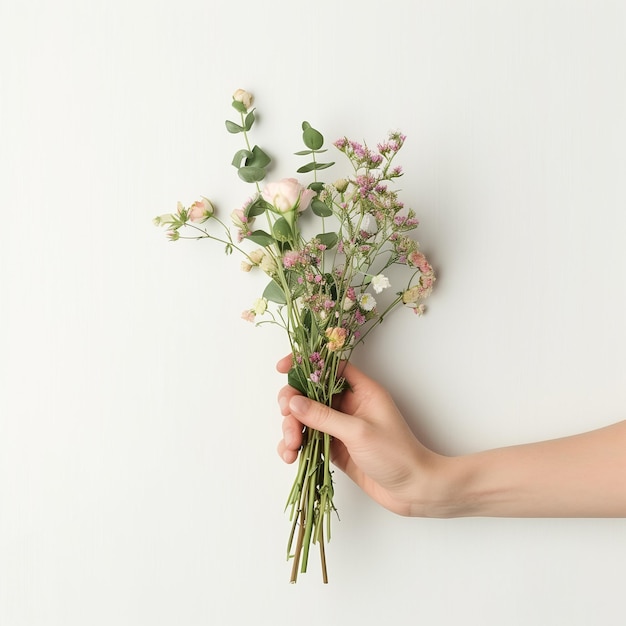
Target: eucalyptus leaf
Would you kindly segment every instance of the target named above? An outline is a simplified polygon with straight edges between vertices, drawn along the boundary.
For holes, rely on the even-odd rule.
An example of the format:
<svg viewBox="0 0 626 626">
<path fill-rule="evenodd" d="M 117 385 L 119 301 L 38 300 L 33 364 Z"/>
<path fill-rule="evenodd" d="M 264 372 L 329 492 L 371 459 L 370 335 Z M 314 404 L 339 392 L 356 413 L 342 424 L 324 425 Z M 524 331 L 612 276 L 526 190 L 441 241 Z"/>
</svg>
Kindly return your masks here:
<svg viewBox="0 0 626 626">
<path fill-rule="evenodd" d="M 319 150 L 322 148 L 324 141 L 323 135 L 318 131 L 312 127 L 308 122 L 303 122 L 302 126 L 303 130 L 303 140 L 307 148 L 309 148 L 312 150 Z"/>
<path fill-rule="evenodd" d="M 316 182 L 311 182 L 308 186 L 308 188 L 318 193 L 322 191 L 324 191 L 323 190 L 325 186 L 323 182 L 319 181 L 314 181 Z"/>
<path fill-rule="evenodd" d="M 272 280 L 266 287 L 263 293 L 263 297 L 270 301 L 283 305 L 287 302 L 285 295 L 281 287 L 276 281 Z"/>
<path fill-rule="evenodd" d="M 274 237 L 278 240 L 287 241 L 291 239 L 293 235 L 292 230 L 288 222 L 284 217 L 280 217 L 274 224 L 272 229 Z"/>
<path fill-rule="evenodd" d="M 307 173 L 317 169 L 317 163 L 313 162 L 311 162 L 297 169 L 298 174 L 299 173 Z"/>
<path fill-rule="evenodd" d="M 296 171 L 299 173 L 305 173 L 316 170 L 322 170 L 331 167 L 335 162 L 325 163 L 321 163 L 311 162 L 301 167 Z"/>
<path fill-rule="evenodd" d="M 333 214 L 332 210 L 322 201 L 316 198 L 314 198 L 311 203 L 311 208 L 314 214 L 320 217 L 328 217 Z"/>
<path fill-rule="evenodd" d="M 264 247 L 267 247 L 275 242 L 274 238 L 266 232 L 262 230 L 255 230 L 245 238 Z"/>
<path fill-rule="evenodd" d="M 271 163 L 271 158 L 256 144 L 253 148 L 249 158 L 248 158 L 246 162 L 246 166 L 251 166 L 253 167 L 264 168 Z"/>
<path fill-rule="evenodd" d="M 244 159 L 249 159 L 252 155 L 251 151 L 244 149 L 240 149 L 242 150 L 237 151 L 234 156 L 232 161 L 232 165 L 237 168 L 241 167 L 241 164 Z"/>
<path fill-rule="evenodd" d="M 265 200 L 259 195 L 253 202 L 246 207 L 245 212 L 246 217 L 255 217 L 263 214 L 267 209 L 267 204 Z"/>
<path fill-rule="evenodd" d="M 300 156 L 305 156 L 309 155 L 313 153 L 313 150 L 302 150 L 304 151 L 299 151 L 294 153 L 295 155 Z"/>
<path fill-rule="evenodd" d="M 333 232 L 326 233 L 321 233 L 316 236 L 322 244 L 326 245 L 327 249 L 332 249 L 336 245 L 338 241 L 338 237 L 337 233 Z"/>
<path fill-rule="evenodd" d="M 232 105 L 237 111 L 241 113 L 245 113 L 247 110 L 245 106 L 242 102 L 235 100 L 233 100 Z"/>
<path fill-rule="evenodd" d="M 251 110 L 247 115 L 245 119 L 244 126 L 245 130 L 248 131 L 251 129 L 254 123 L 255 119 L 254 110 Z"/>
<path fill-rule="evenodd" d="M 238 133 L 243 132 L 244 128 L 239 125 L 229 120 L 225 121 L 226 128 L 230 133 L 234 134 Z"/>
<path fill-rule="evenodd" d="M 238 168 L 238 174 L 240 178 L 246 182 L 251 183 L 261 181 L 265 176 L 265 171 L 263 168 L 247 166 Z"/>
</svg>

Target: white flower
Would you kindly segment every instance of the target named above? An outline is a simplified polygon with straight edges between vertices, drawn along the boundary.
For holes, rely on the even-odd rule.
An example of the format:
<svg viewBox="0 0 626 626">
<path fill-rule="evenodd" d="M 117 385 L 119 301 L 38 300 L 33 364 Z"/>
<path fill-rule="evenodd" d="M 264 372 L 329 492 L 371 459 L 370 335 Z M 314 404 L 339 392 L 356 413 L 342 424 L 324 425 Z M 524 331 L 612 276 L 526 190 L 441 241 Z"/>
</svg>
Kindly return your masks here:
<svg viewBox="0 0 626 626">
<path fill-rule="evenodd" d="M 382 274 L 378 274 L 372 278 L 371 283 L 373 288 L 376 293 L 380 293 L 386 288 L 390 287 L 390 283 L 387 277 Z"/>
<path fill-rule="evenodd" d="M 363 293 L 360 297 L 359 301 L 359 305 L 364 311 L 368 312 L 373 310 L 376 306 L 376 301 L 372 295 L 368 293 Z"/>
</svg>

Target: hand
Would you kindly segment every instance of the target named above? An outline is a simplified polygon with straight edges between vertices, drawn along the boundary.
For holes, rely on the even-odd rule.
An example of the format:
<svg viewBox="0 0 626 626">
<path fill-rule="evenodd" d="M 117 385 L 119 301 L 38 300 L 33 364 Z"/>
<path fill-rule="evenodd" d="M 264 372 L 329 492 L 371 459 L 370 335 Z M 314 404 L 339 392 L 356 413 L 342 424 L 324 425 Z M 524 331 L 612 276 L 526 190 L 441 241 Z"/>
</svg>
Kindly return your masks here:
<svg viewBox="0 0 626 626">
<path fill-rule="evenodd" d="M 603 428 L 558 439 L 502 448 L 453 457 L 441 456 L 424 447 L 413 434 L 387 391 L 352 365 L 346 364 L 343 374 L 351 387 L 340 395 L 332 409 L 302 396 L 289 385 L 280 390 L 278 399 L 283 417 L 283 437 L 278 447 L 279 453 L 288 464 L 295 461 L 301 444 L 303 425 L 329 434 L 334 438 L 331 454 L 333 462 L 379 504 L 400 515 L 435 517 L 478 516 L 501 517 L 626 517 L 626 420 Z M 291 357 L 286 357 L 277 364 L 278 371 L 285 373 L 291 368 Z"/>
<path fill-rule="evenodd" d="M 415 437 L 387 391 L 353 365 L 347 363 L 342 374 L 351 387 L 338 396 L 333 409 L 302 396 L 296 389 L 287 385 L 280 390 L 278 400 L 283 417 L 283 437 L 278 446 L 279 455 L 289 464 L 295 461 L 302 442 L 302 425 L 330 434 L 334 438 L 331 453 L 332 462 L 343 471 L 374 500 L 391 511 L 403 515 L 443 515 L 437 504 L 443 495 L 435 489 L 445 458 L 425 448 Z M 279 360 L 277 370 L 287 374 L 292 364 L 291 355 Z"/>
</svg>

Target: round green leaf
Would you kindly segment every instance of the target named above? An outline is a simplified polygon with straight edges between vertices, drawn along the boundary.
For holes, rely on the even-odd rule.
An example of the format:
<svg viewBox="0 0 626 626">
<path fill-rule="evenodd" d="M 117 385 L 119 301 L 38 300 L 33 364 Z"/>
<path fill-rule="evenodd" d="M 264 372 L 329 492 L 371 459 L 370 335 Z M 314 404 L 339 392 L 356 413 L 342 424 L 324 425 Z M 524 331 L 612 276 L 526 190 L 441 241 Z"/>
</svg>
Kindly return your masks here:
<svg viewBox="0 0 626 626">
<path fill-rule="evenodd" d="M 327 249 L 332 249 L 336 245 L 338 241 L 338 237 L 337 233 L 333 232 L 324 233 L 318 234 L 316 238 L 323 244 L 327 246 Z"/>
<path fill-rule="evenodd" d="M 328 217 L 332 215 L 332 210 L 322 201 L 316 198 L 311 201 L 311 208 L 314 214 L 320 217 Z"/>
<path fill-rule="evenodd" d="M 283 241 L 287 241 L 291 239 L 292 235 L 292 230 L 288 222 L 284 217 L 280 217 L 274 224 L 272 229 L 274 237 L 278 240 Z"/>
<path fill-rule="evenodd" d="M 245 166 L 238 169 L 238 174 L 240 178 L 246 182 L 251 183 L 261 181 L 265 176 L 265 170 L 262 168 Z"/>
<path fill-rule="evenodd" d="M 322 148 L 324 141 L 322 134 L 318 131 L 311 127 L 308 122 L 303 122 L 302 126 L 303 130 L 303 140 L 307 148 L 309 148 L 312 150 L 319 150 Z"/>
</svg>

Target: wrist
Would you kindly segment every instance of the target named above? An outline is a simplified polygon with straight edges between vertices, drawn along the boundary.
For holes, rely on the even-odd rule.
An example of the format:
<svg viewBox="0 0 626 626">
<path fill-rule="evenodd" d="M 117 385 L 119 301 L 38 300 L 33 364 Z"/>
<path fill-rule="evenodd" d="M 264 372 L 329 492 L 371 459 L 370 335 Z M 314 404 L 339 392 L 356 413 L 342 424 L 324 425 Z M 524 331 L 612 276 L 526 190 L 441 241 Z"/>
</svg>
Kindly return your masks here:
<svg viewBox="0 0 626 626">
<path fill-rule="evenodd" d="M 430 462 L 429 478 L 427 482 L 426 493 L 422 489 L 422 500 L 414 506 L 411 514 L 415 516 L 437 518 L 454 518 L 487 515 L 485 511 L 491 496 L 486 490 L 483 494 L 479 486 L 481 470 L 480 466 L 473 455 L 451 457 L 438 454 L 434 454 Z"/>
</svg>

